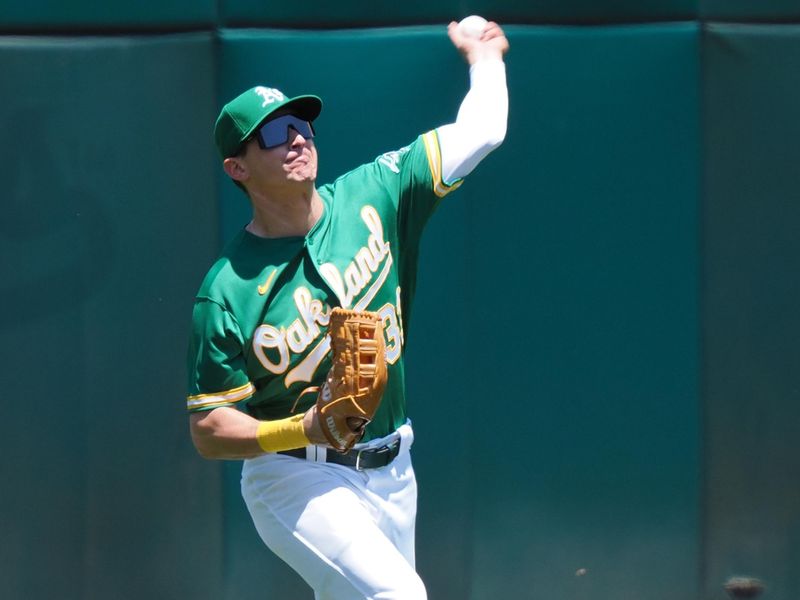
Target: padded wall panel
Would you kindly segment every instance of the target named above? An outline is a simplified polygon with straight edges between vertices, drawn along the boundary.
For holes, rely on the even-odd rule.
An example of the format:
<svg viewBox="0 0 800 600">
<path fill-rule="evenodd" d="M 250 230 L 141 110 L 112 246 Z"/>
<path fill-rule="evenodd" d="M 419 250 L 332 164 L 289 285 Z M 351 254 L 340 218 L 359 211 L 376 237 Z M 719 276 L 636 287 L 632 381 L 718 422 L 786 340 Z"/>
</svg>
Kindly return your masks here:
<svg viewBox="0 0 800 600">
<path fill-rule="evenodd" d="M 459 191 L 447 198 L 430 224 L 423 243 L 419 290 L 407 339 L 410 406 L 417 436 L 413 452 L 420 485 L 418 566 L 433 598 L 529 597 L 532 593 L 550 598 L 607 597 L 688 598 L 696 588 L 698 463 L 697 347 L 698 29 L 692 25 L 598 28 L 508 28 L 511 125 L 506 143 L 483 163 Z M 453 119 L 467 86 L 467 70 L 439 27 L 325 32 L 223 31 L 220 103 L 257 82 L 294 93 L 319 93 L 326 104 L 317 126 L 322 182 L 413 139 L 418 133 Z M 249 527 L 238 493 L 236 466 L 230 468 L 227 489 L 233 532 L 227 536 L 227 598 L 256 598 L 263 588 L 311 598 L 303 584 L 265 550 Z M 249 220 L 248 202 L 231 183 L 223 182 L 224 238 Z"/>
<path fill-rule="evenodd" d="M 385 1 L 373 2 L 366 5 L 358 0 L 343 0 L 334 3 L 323 0 L 313 0 L 299 5 L 271 0 L 223 0 L 220 6 L 221 19 L 227 26 L 243 26 L 336 27 L 345 28 L 375 26 L 390 26 L 435 23 L 445 24 L 471 14 L 479 14 L 503 24 L 520 23 L 603 23 L 690 19 L 695 16 L 697 0 L 621 0 L 613 2 L 598 2 L 591 0 L 544 0 L 537 2 L 520 2 L 513 0 L 444 0 L 433 3 L 425 0 Z"/>
<path fill-rule="evenodd" d="M 33 600 L 56 597 L 67 600 L 219 597 L 221 573 L 219 466 L 199 460 L 189 440 L 185 410 L 185 359 L 192 297 L 218 246 L 215 185 L 206 125 L 213 116 L 212 36 L 201 34 L 142 38 L 0 38 L 0 86 L 7 91 L 0 109 L 0 180 L 3 184 L 0 224 L 0 343 L 2 347 L 3 415 L 9 425 L 0 439 L 3 491 L 0 495 L 0 597 Z"/>
<path fill-rule="evenodd" d="M 800 183 L 798 177 L 800 126 L 800 26 L 714 26 L 710 26 L 705 36 L 705 71 L 706 202 L 704 214 L 704 393 L 707 405 L 706 448 L 706 558 L 705 598 L 724 600 L 723 582 L 732 575 L 760 577 L 767 585 L 765 596 L 775 600 L 795 599 L 800 582 L 796 567 L 800 562 L 800 455 L 797 450 L 800 437 L 800 253 Z"/>
<path fill-rule="evenodd" d="M 472 283 L 465 301 L 471 306 L 469 375 L 472 387 L 471 455 L 464 462 L 473 469 L 473 598 L 634 598 L 661 600 L 696 598 L 698 547 L 699 440 L 697 240 L 699 185 L 699 30 L 694 24 L 592 28 L 530 28 L 518 33 L 509 62 L 511 113 L 507 143 L 485 161 L 462 191 L 474 198 Z"/>
<path fill-rule="evenodd" d="M 0 32 L 27 30 L 39 30 L 47 32 L 81 29 L 104 31 L 115 29 L 155 29 L 180 28 L 215 25 L 216 19 L 216 0 L 142 0 L 135 2 L 111 2 L 99 0 L 34 0 L 30 2 L 12 1 L 0 4 Z"/>
</svg>

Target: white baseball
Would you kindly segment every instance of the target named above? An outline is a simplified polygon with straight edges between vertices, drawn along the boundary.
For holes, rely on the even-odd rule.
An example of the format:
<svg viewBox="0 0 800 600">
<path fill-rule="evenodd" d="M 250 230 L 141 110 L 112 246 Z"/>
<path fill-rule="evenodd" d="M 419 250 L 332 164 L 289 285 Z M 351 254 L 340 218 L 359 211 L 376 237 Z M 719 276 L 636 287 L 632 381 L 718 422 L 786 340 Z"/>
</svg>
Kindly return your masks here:
<svg viewBox="0 0 800 600">
<path fill-rule="evenodd" d="M 458 27 L 460 31 L 464 36 L 472 38 L 480 39 L 487 23 L 487 20 L 480 16 L 474 15 L 466 17 L 459 22 Z"/>
</svg>

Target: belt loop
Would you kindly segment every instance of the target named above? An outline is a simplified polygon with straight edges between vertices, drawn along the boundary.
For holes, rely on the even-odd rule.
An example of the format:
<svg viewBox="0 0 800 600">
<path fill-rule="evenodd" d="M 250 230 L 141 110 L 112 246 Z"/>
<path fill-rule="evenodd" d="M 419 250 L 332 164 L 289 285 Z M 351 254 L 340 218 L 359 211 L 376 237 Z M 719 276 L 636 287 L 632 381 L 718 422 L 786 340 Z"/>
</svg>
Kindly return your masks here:
<svg viewBox="0 0 800 600">
<path fill-rule="evenodd" d="M 326 462 L 327 456 L 327 450 L 325 447 L 313 445 L 309 445 L 305 447 L 306 455 L 306 460 L 312 462 Z"/>
<path fill-rule="evenodd" d="M 400 447 L 398 453 L 398 455 L 408 451 L 413 443 L 414 439 L 414 435 L 410 419 L 406 423 L 399 427 L 397 430 L 400 435 Z"/>
</svg>

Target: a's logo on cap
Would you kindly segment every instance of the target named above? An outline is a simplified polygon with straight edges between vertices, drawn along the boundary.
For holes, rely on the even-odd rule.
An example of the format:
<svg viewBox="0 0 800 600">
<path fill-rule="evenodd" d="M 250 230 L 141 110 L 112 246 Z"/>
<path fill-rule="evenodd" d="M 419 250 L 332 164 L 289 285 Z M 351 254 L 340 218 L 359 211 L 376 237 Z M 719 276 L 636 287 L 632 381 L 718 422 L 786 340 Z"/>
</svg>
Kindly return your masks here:
<svg viewBox="0 0 800 600">
<path fill-rule="evenodd" d="M 268 88 L 261 86 L 256 87 L 253 91 L 263 99 L 262 108 L 267 106 L 269 104 L 285 100 L 284 94 L 278 90 L 273 88 Z"/>
</svg>

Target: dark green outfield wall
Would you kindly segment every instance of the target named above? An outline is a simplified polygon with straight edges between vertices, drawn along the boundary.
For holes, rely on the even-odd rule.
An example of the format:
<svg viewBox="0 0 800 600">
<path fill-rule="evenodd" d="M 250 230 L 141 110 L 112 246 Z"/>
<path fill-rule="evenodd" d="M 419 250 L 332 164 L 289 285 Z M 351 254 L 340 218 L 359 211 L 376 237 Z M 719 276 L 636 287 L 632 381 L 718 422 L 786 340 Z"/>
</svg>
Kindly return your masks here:
<svg viewBox="0 0 800 600">
<path fill-rule="evenodd" d="M 191 448 L 184 409 L 185 350 L 192 295 L 221 244 L 249 219 L 246 198 L 221 175 L 210 132 L 220 104 L 246 87 L 259 84 L 322 95 L 326 108 L 316 124 L 323 182 L 452 119 L 468 85 L 467 68 L 445 37 L 444 22 L 474 12 L 508 23 L 510 116 L 508 138 L 440 208 L 427 231 L 408 346 L 409 400 L 416 433 L 414 455 L 420 490 L 417 562 L 432 599 L 543 598 L 550 600 L 723 600 L 723 583 L 734 574 L 766 580 L 765 600 L 794 600 L 800 587 L 800 430 L 800 244 L 800 152 L 800 27 L 794 2 L 565 2 L 386 3 L 364 16 L 357 2 L 290 4 L 242 0 L 184 3 L 151 4 L 11 2 L 0 7 L 0 178 L 4 182 L 0 223 L 2 398 L 7 425 L 0 439 L 0 599 L 311 599 L 309 588 L 260 544 L 238 494 L 239 463 L 203 462 Z"/>
<path fill-rule="evenodd" d="M 147 38 L 123 36 L 95 38 L 0 38 L 0 179 L 3 183 L 0 252 L 3 433 L 0 437 L 0 597 L 8 600 L 203 597 L 218 586 L 223 573 L 212 567 L 197 578 L 197 564 L 222 564 L 218 470 L 196 459 L 187 434 L 182 397 L 187 313 L 205 262 L 212 260 L 219 241 L 213 155 L 208 145 L 207 123 L 214 118 L 213 37 L 205 32 Z"/>
<path fill-rule="evenodd" d="M 652 579 L 679 579 L 682 584 L 650 594 L 652 598 L 690 597 L 698 585 L 694 572 L 698 554 L 697 255 L 696 240 L 699 169 L 697 28 L 696 24 L 594 28 L 508 27 L 513 53 L 509 59 L 511 119 L 507 142 L 441 207 L 426 238 L 419 294 L 409 334 L 410 403 L 418 435 L 415 456 L 422 487 L 419 560 L 433 597 L 515 597 L 524 589 L 542 597 L 572 597 L 584 583 L 573 576 L 576 569 L 592 567 L 592 589 L 608 598 L 618 586 L 638 595 L 650 590 Z M 411 141 L 418 133 L 453 119 L 465 87 L 466 69 L 439 27 L 344 33 L 225 32 L 222 37 L 222 89 L 224 98 L 260 81 L 294 93 L 318 92 L 327 104 L 317 126 L 323 180 Z M 236 598 L 257 598 L 253 576 L 268 584 L 273 572 L 243 577 L 264 562 L 254 534 L 238 531 L 229 542 L 237 575 Z M 239 190 L 225 181 L 222 188 L 226 238 L 247 219 L 247 206 Z M 523 430 L 513 436 L 503 432 L 510 414 Z M 238 507 L 238 488 L 231 484 L 229 503 Z M 473 373 L 473 382 L 453 375 Z M 620 572 L 615 564 L 637 566 Z"/>
<path fill-rule="evenodd" d="M 757 574 L 770 585 L 765 598 L 797 598 L 800 587 L 800 483 L 800 309 L 800 135 L 800 26 L 712 25 L 704 35 L 707 60 L 704 76 L 705 99 L 706 195 L 703 222 L 703 279 L 704 309 L 702 313 L 705 375 L 702 391 L 707 414 L 704 494 L 706 510 L 704 533 L 707 545 L 704 588 L 713 599 L 714 583 L 732 572 Z"/>
</svg>

